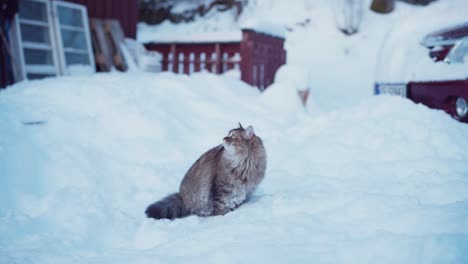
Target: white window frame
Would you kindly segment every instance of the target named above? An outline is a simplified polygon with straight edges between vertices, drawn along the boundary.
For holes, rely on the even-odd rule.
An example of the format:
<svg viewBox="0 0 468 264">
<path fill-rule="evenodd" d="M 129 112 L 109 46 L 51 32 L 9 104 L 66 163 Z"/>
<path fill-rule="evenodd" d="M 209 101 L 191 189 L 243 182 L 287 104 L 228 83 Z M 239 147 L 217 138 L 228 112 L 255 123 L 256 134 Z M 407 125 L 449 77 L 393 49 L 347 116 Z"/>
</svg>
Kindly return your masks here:
<svg viewBox="0 0 468 264">
<path fill-rule="evenodd" d="M 51 3 L 54 16 L 55 28 L 57 39 L 57 46 L 59 51 L 60 65 L 60 71 L 61 75 L 67 75 L 71 73 L 67 71 L 67 66 L 65 52 L 74 52 L 84 54 L 84 53 L 78 51 L 72 50 L 66 50 L 63 44 L 63 38 L 61 30 L 63 28 L 83 32 L 85 36 L 89 63 L 88 67 L 90 72 L 95 72 L 95 66 L 94 55 L 91 42 L 91 38 L 89 28 L 89 21 L 86 7 L 78 4 L 61 1 L 53 1 Z M 66 26 L 61 25 L 59 20 L 58 11 L 59 6 L 68 7 L 66 8 L 76 9 L 80 11 L 83 19 L 83 29 L 76 27 L 66 25 Z"/>
<path fill-rule="evenodd" d="M 11 33 L 11 36 L 14 52 L 18 59 L 14 59 L 18 62 L 14 70 L 16 81 L 28 80 L 28 74 L 48 74 L 57 76 L 70 74 L 66 63 L 65 50 L 63 46 L 62 35 L 60 30 L 62 27 L 57 14 L 59 6 L 77 9 L 81 12 L 83 21 L 83 29 L 77 27 L 76 30 L 83 31 L 85 35 L 89 64 L 89 71 L 93 73 L 95 69 L 94 53 L 92 48 L 87 10 L 85 6 L 78 4 L 66 2 L 59 0 L 28 0 L 28 1 L 41 3 L 45 5 L 47 16 L 47 24 L 49 35 L 50 46 L 38 43 L 28 42 L 22 40 L 21 23 L 32 25 L 40 25 L 44 26 L 46 22 L 25 19 L 21 19 L 18 12 L 15 17 Z M 39 50 L 44 49 L 51 50 L 52 55 L 53 65 L 26 65 L 24 48 L 29 48 Z M 68 29 L 73 27 L 66 26 Z"/>
<path fill-rule="evenodd" d="M 43 65 L 26 65 L 26 62 L 24 52 L 24 48 L 41 49 L 49 49 L 48 46 L 37 43 L 29 42 L 22 41 L 21 23 L 32 25 L 39 25 L 43 26 L 46 24 L 43 22 L 35 21 L 33 20 L 23 19 L 19 17 L 19 12 L 15 17 L 14 25 L 15 30 L 13 31 L 15 36 L 15 41 L 17 42 L 18 50 L 15 54 L 19 55 L 20 60 L 20 64 L 21 69 L 16 70 L 17 74 L 16 79 L 21 80 L 26 80 L 28 74 L 49 74 L 53 75 L 58 76 L 60 72 L 59 67 L 57 55 L 55 51 L 56 49 L 54 35 L 54 28 L 50 6 L 48 0 L 28 0 L 34 2 L 38 2 L 44 4 L 47 14 L 47 23 L 49 34 L 50 49 L 52 55 L 53 65 L 49 66 Z"/>
</svg>

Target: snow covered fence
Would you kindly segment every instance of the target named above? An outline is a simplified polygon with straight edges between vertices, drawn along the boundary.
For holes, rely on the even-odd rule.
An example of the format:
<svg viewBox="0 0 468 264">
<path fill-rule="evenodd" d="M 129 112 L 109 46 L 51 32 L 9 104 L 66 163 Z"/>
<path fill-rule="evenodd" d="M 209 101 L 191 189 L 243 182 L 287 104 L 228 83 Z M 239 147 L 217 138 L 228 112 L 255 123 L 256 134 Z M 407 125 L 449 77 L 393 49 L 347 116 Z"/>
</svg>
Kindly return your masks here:
<svg viewBox="0 0 468 264">
<path fill-rule="evenodd" d="M 182 74 L 188 74 L 205 70 L 214 73 L 220 74 L 232 69 L 240 69 L 241 73 L 241 79 L 246 82 L 263 90 L 273 83 L 276 72 L 281 65 L 285 64 L 286 58 L 286 52 L 284 49 L 284 38 L 263 33 L 250 29 L 243 29 L 241 34 L 229 34 L 225 36 L 209 36 L 199 37 L 187 36 L 147 43 L 145 45 L 148 50 L 157 51 L 163 54 L 162 66 L 162 70 Z"/>
</svg>

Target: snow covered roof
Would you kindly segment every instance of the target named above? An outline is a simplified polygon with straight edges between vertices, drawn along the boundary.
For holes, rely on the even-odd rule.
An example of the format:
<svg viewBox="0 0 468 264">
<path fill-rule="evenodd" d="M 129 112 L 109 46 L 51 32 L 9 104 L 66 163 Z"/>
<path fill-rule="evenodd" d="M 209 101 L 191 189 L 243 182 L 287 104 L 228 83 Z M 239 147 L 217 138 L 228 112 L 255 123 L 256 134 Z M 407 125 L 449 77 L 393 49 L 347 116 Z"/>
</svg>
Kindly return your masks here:
<svg viewBox="0 0 468 264">
<path fill-rule="evenodd" d="M 143 42 L 164 43 L 195 43 L 193 44 L 202 43 L 223 43 L 242 42 L 242 30 L 237 31 L 221 32 L 207 32 L 184 34 L 160 34 L 162 35 L 155 34 L 150 37 L 145 37 Z M 280 27 L 269 24 L 248 24 L 248 26 L 242 29 L 251 30 L 256 32 L 275 37 L 284 39 L 284 37 L 286 30 Z"/>
<path fill-rule="evenodd" d="M 240 42 L 242 39 L 242 31 L 233 31 L 231 32 L 209 32 L 186 34 L 169 34 L 153 35 L 152 37 L 146 38 L 144 42 L 171 43 L 210 43 L 214 42 L 221 43 Z"/>
<path fill-rule="evenodd" d="M 165 22 L 160 25 L 150 25 L 143 23 L 138 23 L 138 34 L 137 38 L 139 42 L 144 43 L 156 42 L 157 43 L 211 43 L 216 42 L 220 43 L 239 42 L 242 40 L 242 30 L 252 30 L 256 32 L 284 39 L 287 31 L 285 27 L 279 24 L 256 19 L 251 19 L 246 22 L 239 25 L 234 24 L 230 21 L 219 20 L 210 22 L 202 21 L 197 24 L 173 24 L 169 22 Z"/>
<path fill-rule="evenodd" d="M 264 21 L 260 21 L 256 20 L 255 21 L 251 20 L 243 24 L 242 27 L 243 29 L 252 30 L 256 32 L 284 39 L 286 35 L 287 32 L 285 27 L 281 25 Z"/>
</svg>

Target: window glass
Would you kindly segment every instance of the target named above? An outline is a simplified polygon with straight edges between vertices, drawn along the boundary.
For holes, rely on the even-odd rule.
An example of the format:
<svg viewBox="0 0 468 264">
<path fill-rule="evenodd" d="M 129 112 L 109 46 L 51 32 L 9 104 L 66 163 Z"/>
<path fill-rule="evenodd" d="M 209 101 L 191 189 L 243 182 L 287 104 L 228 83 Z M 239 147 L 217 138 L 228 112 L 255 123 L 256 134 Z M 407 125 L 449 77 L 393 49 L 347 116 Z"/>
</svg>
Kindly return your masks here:
<svg viewBox="0 0 468 264">
<path fill-rule="evenodd" d="M 62 39 L 64 48 L 71 48 L 78 49 L 86 51 L 87 49 L 87 43 L 85 35 L 85 33 L 81 31 L 71 30 L 62 29 L 61 31 L 62 35 Z"/>
<path fill-rule="evenodd" d="M 48 17 L 45 3 L 43 2 L 39 2 L 23 0 L 19 2 L 19 14 L 20 18 L 25 19 L 40 21 L 46 22 L 48 21 Z"/>
<path fill-rule="evenodd" d="M 90 64 L 88 55 L 86 54 L 82 54 L 71 52 L 65 52 L 65 57 L 67 66 L 74 65 L 88 65 Z"/>
<path fill-rule="evenodd" d="M 40 26 L 25 24 L 21 24 L 21 32 L 22 40 L 25 41 L 44 44 L 50 44 L 49 28 L 48 30 L 48 28 L 44 26 Z"/>
<path fill-rule="evenodd" d="M 50 50 L 45 50 L 35 49 L 25 48 L 24 51 L 25 63 L 28 65 L 54 65 L 54 63 L 52 53 Z"/>
<path fill-rule="evenodd" d="M 83 27 L 83 19 L 82 14 L 80 10 L 64 6 L 58 6 L 58 13 L 59 21 L 61 25 L 71 26 L 78 27 Z"/>
</svg>

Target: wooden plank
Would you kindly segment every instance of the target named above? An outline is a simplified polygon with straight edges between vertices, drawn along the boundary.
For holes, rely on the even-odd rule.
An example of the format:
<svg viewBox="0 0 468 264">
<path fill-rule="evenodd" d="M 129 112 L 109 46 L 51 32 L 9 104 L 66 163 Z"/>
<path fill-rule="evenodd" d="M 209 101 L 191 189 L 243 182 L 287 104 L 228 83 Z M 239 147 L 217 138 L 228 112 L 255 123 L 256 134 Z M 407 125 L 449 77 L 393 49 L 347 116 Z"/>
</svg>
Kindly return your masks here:
<svg viewBox="0 0 468 264">
<path fill-rule="evenodd" d="M 170 53 L 168 54 L 172 54 L 172 71 L 175 73 L 177 73 L 178 67 L 178 59 L 176 53 L 176 46 L 175 44 L 171 44 L 170 49 Z"/>
<path fill-rule="evenodd" d="M 104 28 L 104 22 L 102 19 L 92 18 L 90 21 L 91 33 L 92 41 L 96 64 L 98 71 L 102 71 L 107 72 L 111 70 L 112 64 L 112 56 L 110 44 L 106 35 Z"/>
<path fill-rule="evenodd" d="M 118 70 L 123 71 L 127 71 L 127 65 L 120 49 L 120 44 L 124 42 L 125 36 L 118 20 L 112 19 L 108 19 L 104 21 L 104 32 L 105 32 L 110 44 L 112 56 L 112 63 Z"/>
<path fill-rule="evenodd" d="M 220 43 L 216 43 L 215 45 L 215 49 L 216 59 L 214 63 L 215 63 L 215 69 L 214 73 L 222 73 L 221 62 L 222 61 L 222 57 Z"/>
</svg>

